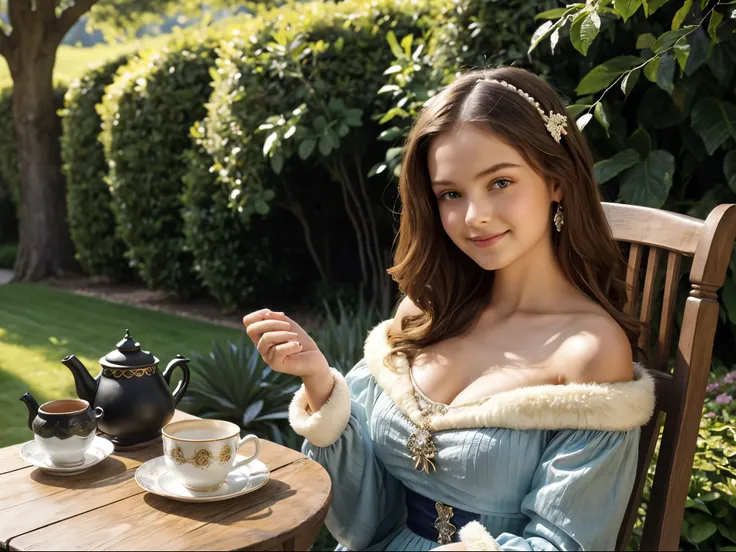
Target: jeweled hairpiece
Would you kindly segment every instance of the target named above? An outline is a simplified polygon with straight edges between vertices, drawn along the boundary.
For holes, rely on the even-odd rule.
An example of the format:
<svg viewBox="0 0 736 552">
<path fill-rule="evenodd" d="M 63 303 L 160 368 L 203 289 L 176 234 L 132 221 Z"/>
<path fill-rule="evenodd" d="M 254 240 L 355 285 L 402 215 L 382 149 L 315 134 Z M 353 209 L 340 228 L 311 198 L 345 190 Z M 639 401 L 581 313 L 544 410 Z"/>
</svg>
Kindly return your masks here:
<svg viewBox="0 0 736 552">
<path fill-rule="evenodd" d="M 505 81 L 496 79 L 480 78 L 477 82 L 482 81 L 496 83 L 504 87 L 517 93 L 533 105 L 540 114 L 545 124 L 547 130 L 558 143 L 561 141 L 561 135 L 567 135 L 566 127 L 568 122 L 565 115 L 550 111 L 549 116 L 542 110 L 539 103 L 530 95 L 521 89 L 510 84 Z"/>
</svg>

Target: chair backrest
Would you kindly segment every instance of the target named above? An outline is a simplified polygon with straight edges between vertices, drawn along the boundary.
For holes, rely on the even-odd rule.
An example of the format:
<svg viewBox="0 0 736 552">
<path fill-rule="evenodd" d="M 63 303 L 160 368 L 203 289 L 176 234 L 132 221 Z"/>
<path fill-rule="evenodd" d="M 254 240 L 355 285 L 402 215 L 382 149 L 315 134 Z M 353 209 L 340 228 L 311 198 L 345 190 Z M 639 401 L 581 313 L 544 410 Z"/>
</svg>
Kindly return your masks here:
<svg viewBox="0 0 736 552">
<path fill-rule="evenodd" d="M 736 235 L 736 205 L 719 205 L 704 220 L 657 209 L 612 203 L 602 203 L 614 240 L 629 244 L 627 282 L 629 292 L 626 310 L 651 326 L 655 298 L 662 286 L 659 272 L 661 261 L 666 257 L 661 314 L 655 338 L 645 331 L 638 345 L 649 354 L 646 363 L 656 382 L 656 414 L 642 430 L 637 478 L 618 538 L 617 550 L 626 550 L 636 518 L 648 470 L 661 428 L 664 423 L 654 479 L 648 504 L 641 542 L 641 550 L 677 550 L 705 395 L 719 310 L 717 292 L 724 282 Z M 673 364 L 670 359 L 677 295 L 683 258 L 690 263 L 689 286 Z"/>
</svg>

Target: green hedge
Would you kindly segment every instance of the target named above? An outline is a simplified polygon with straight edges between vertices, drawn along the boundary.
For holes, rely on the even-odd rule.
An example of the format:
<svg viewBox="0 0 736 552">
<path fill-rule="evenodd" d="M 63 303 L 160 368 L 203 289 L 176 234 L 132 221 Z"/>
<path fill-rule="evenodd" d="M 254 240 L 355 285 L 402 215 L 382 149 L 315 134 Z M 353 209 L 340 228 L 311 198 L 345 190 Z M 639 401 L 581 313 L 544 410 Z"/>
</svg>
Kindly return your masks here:
<svg viewBox="0 0 736 552">
<path fill-rule="evenodd" d="M 189 131 L 192 124 L 204 116 L 206 99 L 210 92 L 210 70 L 214 64 L 216 42 L 212 40 L 202 41 L 198 34 L 180 38 L 160 51 L 144 54 L 119 69 L 117 78 L 108 88 L 98 111 L 103 121 L 101 138 L 109 166 L 108 182 L 118 223 L 118 233 L 127 245 L 130 261 L 146 284 L 153 289 L 166 289 L 188 297 L 199 290 L 200 285 L 192 269 L 193 257 L 186 248 L 180 198 L 183 190 L 182 177 L 186 169 L 185 153 L 191 146 Z"/>
<path fill-rule="evenodd" d="M 432 24 L 433 4 L 429 2 L 412 3 L 387 0 L 376 2 L 349 1 L 338 4 L 311 3 L 269 12 L 262 28 L 221 44 L 213 95 L 200 133 L 204 149 L 212 158 L 212 170 L 245 225 L 253 216 L 267 216 L 273 212 L 294 230 L 287 232 L 303 253 L 293 270 L 301 270 L 300 283 L 314 294 L 337 293 L 340 288 L 366 279 L 357 252 L 356 237 L 339 182 L 347 180 L 362 208 L 372 208 L 373 225 L 383 259 L 377 264 L 384 270 L 394 230 L 390 207 L 395 204 L 396 188 L 387 189 L 386 181 L 367 182 L 364 177 L 383 151 L 377 140 L 380 130 L 372 115 L 386 107 L 386 100 L 377 93 L 385 81 L 384 74 L 393 57 L 386 39 L 387 31 L 421 32 Z M 207 282 L 211 290 L 215 285 L 233 287 L 243 276 L 243 267 L 233 255 L 218 250 L 218 245 L 232 238 L 214 232 L 193 249 L 198 259 L 221 265 L 232 281 Z M 242 233 L 240 250 L 247 250 L 251 237 Z M 301 267 L 313 267 L 311 283 Z"/>
<path fill-rule="evenodd" d="M 111 204 L 112 200 L 105 177 L 108 171 L 103 148 L 98 139 L 101 121 L 95 107 L 102 100 L 106 86 L 110 84 L 118 68 L 130 61 L 126 55 L 88 70 L 85 75 L 71 83 L 65 97 L 65 107 L 62 113 L 62 127 L 61 150 L 67 189 L 68 222 L 80 265 L 87 274 L 104 275 L 117 280 L 127 280 L 133 275 L 128 262 L 124 257 L 125 246 L 122 240 L 117 237 L 115 219 Z"/>
</svg>

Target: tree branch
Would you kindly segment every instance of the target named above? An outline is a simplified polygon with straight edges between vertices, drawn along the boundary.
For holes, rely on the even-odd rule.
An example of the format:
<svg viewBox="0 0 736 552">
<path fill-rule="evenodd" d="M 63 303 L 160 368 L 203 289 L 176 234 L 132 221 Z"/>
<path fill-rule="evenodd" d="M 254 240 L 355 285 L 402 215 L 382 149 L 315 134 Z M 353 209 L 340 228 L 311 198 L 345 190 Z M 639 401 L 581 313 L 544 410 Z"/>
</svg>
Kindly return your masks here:
<svg viewBox="0 0 736 552">
<path fill-rule="evenodd" d="M 96 4 L 98 0 L 76 0 L 75 4 L 64 10 L 61 14 L 55 21 L 53 26 L 52 35 L 57 44 L 61 42 L 66 34 L 76 22 Z"/>
</svg>

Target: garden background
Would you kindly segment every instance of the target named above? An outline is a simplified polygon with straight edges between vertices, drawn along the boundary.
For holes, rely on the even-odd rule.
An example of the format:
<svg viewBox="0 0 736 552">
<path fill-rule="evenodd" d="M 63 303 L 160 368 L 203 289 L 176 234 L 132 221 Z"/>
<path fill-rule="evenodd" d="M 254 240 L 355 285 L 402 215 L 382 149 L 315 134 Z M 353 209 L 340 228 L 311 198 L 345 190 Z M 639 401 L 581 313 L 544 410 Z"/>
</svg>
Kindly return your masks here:
<svg viewBox="0 0 736 552">
<path fill-rule="evenodd" d="M 355 0 L 257 5 L 235 2 L 192 18 L 177 13 L 186 3 L 141 17 L 135 4 L 86 1 L 91 18 L 108 36 L 126 29 L 128 41 L 84 47 L 101 39 L 76 23 L 56 52 L 53 89 L 57 112 L 48 123 L 53 130 L 57 176 L 41 184 L 53 193 L 37 195 L 63 213 L 62 225 L 46 231 L 65 234 L 73 245 L 72 261 L 40 275 L 27 268 L 32 247 L 20 238 L 19 227 L 47 205 L 32 204 L 15 121 L 22 108 L 12 102 L 21 73 L 0 66 L 0 254 L 0 268 L 14 269 L 18 281 L 0 288 L 0 402 L 4 411 L 0 447 L 28 439 L 25 408 L 16 400 L 29 389 L 42 401 L 73 393 L 73 380 L 58 360 L 73 351 L 92 368 L 130 326 L 134 336 L 163 360 L 182 352 L 194 360 L 194 380 L 181 408 L 194 414 L 231 420 L 243 429 L 298 449 L 300 441 L 288 426 L 287 407 L 299 380 L 270 371 L 237 327 L 244 312 L 265 306 L 289 312 L 306 326 L 333 365 L 346 372 L 360 359 L 367 330 L 393 313 L 398 291 L 386 272 L 398 223 L 397 180 L 404 136 L 423 103 L 464 69 L 509 64 L 529 68 L 542 76 L 566 98 L 569 112 L 588 137 L 597 159 L 596 174 L 603 198 L 705 217 L 717 203 L 736 203 L 736 2 L 709 0 L 600 0 L 566 5 L 554 0 Z M 736 253 L 724 285 L 709 386 L 681 540 L 682 550 L 736 550 L 736 430 L 732 424 L 736 386 Z M 164 293 L 168 312 L 155 312 L 82 295 L 114 295 L 115 289 Z M 12 28 L 14 0 L 0 1 L 0 30 Z M 335 547 L 324 530 L 314 549 Z M 687 278 L 681 278 L 680 310 L 687 294 Z M 218 325 L 191 318 L 206 311 Z"/>
</svg>

